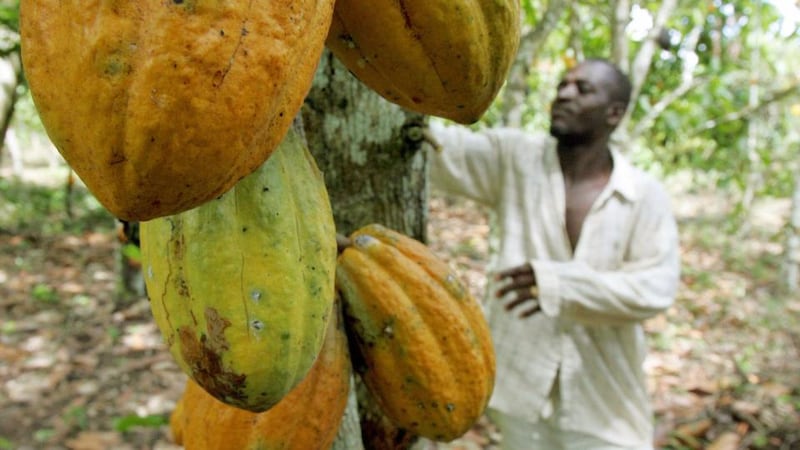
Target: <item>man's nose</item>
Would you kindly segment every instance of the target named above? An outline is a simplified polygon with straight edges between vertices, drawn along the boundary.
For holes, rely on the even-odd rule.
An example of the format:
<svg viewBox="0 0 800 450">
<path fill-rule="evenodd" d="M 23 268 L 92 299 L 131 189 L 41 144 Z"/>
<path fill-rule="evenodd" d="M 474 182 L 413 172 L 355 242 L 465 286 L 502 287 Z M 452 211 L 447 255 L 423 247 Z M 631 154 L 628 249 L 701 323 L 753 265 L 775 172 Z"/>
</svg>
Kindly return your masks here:
<svg viewBox="0 0 800 450">
<path fill-rule="evenodd" d="M 557 96 L 559 100 L 565 100 L 574 98 L 577 94 L 577 86 L 573 83 L 567 83 L 562 86 L 558 89 Z"/>
</svg>

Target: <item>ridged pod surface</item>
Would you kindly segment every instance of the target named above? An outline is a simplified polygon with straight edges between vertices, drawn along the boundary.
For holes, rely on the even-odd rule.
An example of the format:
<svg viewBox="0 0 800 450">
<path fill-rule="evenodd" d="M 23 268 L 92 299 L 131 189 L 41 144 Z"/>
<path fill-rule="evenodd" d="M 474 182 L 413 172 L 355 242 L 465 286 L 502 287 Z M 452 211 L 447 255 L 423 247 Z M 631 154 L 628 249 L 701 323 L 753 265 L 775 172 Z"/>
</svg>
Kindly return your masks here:
<svg viewBox="0 0 800 450">
<path fill-rule="evenodd" d="M 476 122 L 488 108 L 505 81 L 519 45 L 520 33 L 520 0 L 337 0 L 326 44 L 336 57 L 365 84 L 388 100 L 410 110 L 450 119 L 462 123 Z"/>
<path fill-rule="evenodd" d="M 423 244 L 407 236 L 374 223 L 351 234 L 352 244 L 340 254 L 337 265 L 336 284 L 344 302 L 346 320 L 359 352 L 354 354 L 355 366 L 386 416 L 401 428 L 436 441 L 450 441 L 466 432 L 483 413 L 493 389 L 495 370 L 495 357 L 489 330 L 479 304 L 469 293 L 446 263 L 439 259 Z"/>
<path fill-rule="evenodd" d="M 39 115 L 52 142 L 94 195 L 112 213 L 120 219 L 142 221 L 183 211 L 217 197 L 262 164 L 280 142 L 307 94 L 330 24 L 334 0 L 148 0 L 126 1 L 94 0 L 21 0 L 20 25 L 23 66 Z"/>
<path fill-rule="evenodd" d="M 190 380 L 170 419 L 170 426 L 174 441 L 190 450 L 326 450 L 331 447 L 341 423 L 348 398 L 351 369 L 346 337 L 337 312 L 330 322 L 323 347 L 317 360 L 307 376 L 275 406 L 263 413 L 255 413 L 233 407 L 219 401 L 207 393 L 198 385 Z"/>
<path fill-rule="evenodd" d="M 307 374 L 320 349 L 334 300 L 334 278 L 337 251 L 333 218 L 323 179 L 301 136 L 292 128 L 273 155 L 257 171 L 245 178 L 221 197 L 186 212 L 141 223 L 140 234 L 144 276 L 153 316 L 172 353 L 182 370 L 217 399 L 243 409 L 260 412 L 272 407 Z"/>
</svg>

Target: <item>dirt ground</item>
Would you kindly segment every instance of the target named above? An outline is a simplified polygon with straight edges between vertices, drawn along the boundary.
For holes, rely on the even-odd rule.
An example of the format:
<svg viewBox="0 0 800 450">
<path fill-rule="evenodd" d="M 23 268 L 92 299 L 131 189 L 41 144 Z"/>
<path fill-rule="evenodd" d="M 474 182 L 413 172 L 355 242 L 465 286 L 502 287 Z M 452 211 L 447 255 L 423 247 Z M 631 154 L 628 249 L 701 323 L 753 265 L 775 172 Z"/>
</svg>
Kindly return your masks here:
<svg viewBox="0 0 800 450">
<path fill-rule="evenodd" d="M 165 422 L 183 388 L 185 378 L 163 346 L 144 297 L 118 298 L 119 243 L 111 218 L 98 214 L 88 223 L 51 232 L 45 223 L 31 223 L 21 229 L 0 228 L 0 450 L 57 449 L 83 450 L 106 449 L 174 449 Z M 800 335 L 797 329 L 800 300 L 778 293 L 772 281 L 781 245 L 775 238 L 785 213 L 785 204 L 766 206 L 757 216 L 774 219 L 758 224 L 756 236 L 738 240 L 724 233 L 717 213 L 724 209 L 716 197 L 678 204 L 683 236 L 684 272 L 680 296 L 673 309 L 646 323 L 653 350 L 646 367 L 655 401 L 661 449 L 707 449 L 714 440 L 724 449 L 749 448 L 800 449 Z M 468 203 L 436 197 L 432 198 L 429 235 L 431 247 L 458 269 L 476 296 L 482 295 L 488 226 L 482 210 Z M 470 433 L 446 448 L 467 450 L 494 449 L 501 437 L 483 420 Z M 68 218 L 55 206 L 43 220 L 81 221 L 87 218 Z"/>
</svg>

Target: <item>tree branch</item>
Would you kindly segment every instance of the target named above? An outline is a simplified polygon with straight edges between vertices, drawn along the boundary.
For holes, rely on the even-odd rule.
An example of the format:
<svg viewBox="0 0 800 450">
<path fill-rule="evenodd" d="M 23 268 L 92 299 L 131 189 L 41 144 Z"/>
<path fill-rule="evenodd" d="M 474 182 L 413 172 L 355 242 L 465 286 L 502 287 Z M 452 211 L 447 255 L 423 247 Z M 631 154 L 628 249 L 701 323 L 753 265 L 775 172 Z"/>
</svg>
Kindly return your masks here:
<svg viewBox="0 0 800 450">
<path fill-rule="evenodd" d="M 646 114 L 634 127 L 629 136 L 631 140 L 637 138 L 644 132 L 645 128 L 650 126 L 656 119 L 663 112 L 674 102 L 693 89 L 708 81 L 707 78 L 699 79 L 695 79 L 695 70 L 697 66 L 696 62 L 693 63 L 689 58 L 684 58 L 681 80 L 681 84 L 674 90 L 666 95 L 646 113 Z M 702 23 L 694 27 L 687 36 L 682 45 L 685 51 L 693 54 L 698 42 L 703 29 Z"/>
<path fill-rule="evenodd" d="M 653 26 L 636 55 L 630 69 L 629 75 L 632 83 L 631 99 L 635 101 L 641 92 L 646 79 L 658 46 L 656 40 L 667 21 L 677 7 L 677 0 L 664 0 L 655 16 Z M 621 128 L 626 128 L 633 109 L 629 107 L 619 126 Z"/>
<path fill-rule="evenodd" d="M 631 4 L 630 0 L 613 0 L 610 6 L 611 50 L 611 58 L 624 72 L 630 72 L 628 51 L 629 47 L 628 40 L 625 31 L 630 20 L 630 16 Z"/>
<path fill-rule="evenodd" d="M 692 130 L 688 135 L 695 135 L 713 129 L 723 124 L 748 118 L 752 115 L 759 112 L 771 104 L 800 93 L 800 80 L 794 80 L 789 86 L 769 93 L 755 105 L 745 107 L 737 111 L 733 111 L 720 117 L 706 121 L 703 125 Z"/>
<path fill-rule="evenodd" d="M 631 140 L 634 140 L 643 134 L 646 129 L 673 103 L 682 97 L 690 91 L 708 82 L 709 78 L 698 78 L 685 81 L 674 90 L 670 92 L 666 95 L 657 103 L 636 123 L 629 136 Z"/>
<path fill-rule="evenodd" d="M 527 79 L 531 66 L 544 42 L 560 21 L 568 4 L 568 0 L 551 0 L 536 27 L 522 35 L 519 48 L 514 62 L 508 75 L 503 98 L 501 116 L 504 123 L 509 126 L 521 126 L 521 112 L 528 89 Z"/>
</svg>

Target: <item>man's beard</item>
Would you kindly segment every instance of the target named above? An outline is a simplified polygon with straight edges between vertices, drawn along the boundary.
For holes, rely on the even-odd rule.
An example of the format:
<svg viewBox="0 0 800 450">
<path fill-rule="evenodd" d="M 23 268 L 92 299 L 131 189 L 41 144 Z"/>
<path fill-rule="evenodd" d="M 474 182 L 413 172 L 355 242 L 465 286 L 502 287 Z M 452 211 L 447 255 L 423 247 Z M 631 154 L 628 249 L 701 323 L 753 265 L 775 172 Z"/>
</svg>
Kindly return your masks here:
<svg viewBox="0 0 800 450">
<path fill-rule="evenodd" d="M 591 140 L 591 133 L 581 132 L 575 132 L 567 131 L 559 127 L 555 127 L 551 124 L 549 131 L 551 136 L 555 138 L 560 145 L 569 147 L 586 143 Z"/>
</svg>

